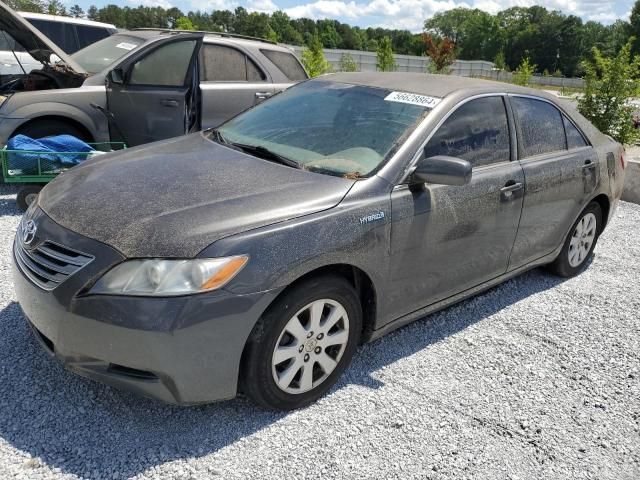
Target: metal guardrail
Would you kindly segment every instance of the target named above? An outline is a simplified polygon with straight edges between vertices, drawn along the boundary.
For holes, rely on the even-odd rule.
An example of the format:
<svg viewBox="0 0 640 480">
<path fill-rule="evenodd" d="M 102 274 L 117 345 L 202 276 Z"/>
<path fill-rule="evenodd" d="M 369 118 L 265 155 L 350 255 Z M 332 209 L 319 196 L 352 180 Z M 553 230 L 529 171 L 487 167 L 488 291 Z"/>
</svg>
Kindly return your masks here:
<svg viewBox="0 0 640 480">
<path fill-rule="evenodd" d="M 514 73 L 494 69 L 495 65 L 491 62 L 482 60 L 456 60 L 451 67 L 451 74 L 470 77 L 479 77 L 508 82 L 512 82 Z M 351 56 L 360 71 L 367 72 L 376 71 L 376 52 L 335 49 L 324 49 L 325 56 L 335 71 L 340 71 L 340 61 L 344 53 Z M 427 67 L 430 61 L 428 57 L 395 54 L 394 56 L 397 66 L 396 71 L 423 73 L 427 71 Z M 584 88 L 584 80 L 580 78 L 569 78 L 545 76 L 531 76 L 529 83 L 550 86 L 573 88 Z M 304 47 L 297 46 L 289 46 L 299 58 Z"/>
</svg>

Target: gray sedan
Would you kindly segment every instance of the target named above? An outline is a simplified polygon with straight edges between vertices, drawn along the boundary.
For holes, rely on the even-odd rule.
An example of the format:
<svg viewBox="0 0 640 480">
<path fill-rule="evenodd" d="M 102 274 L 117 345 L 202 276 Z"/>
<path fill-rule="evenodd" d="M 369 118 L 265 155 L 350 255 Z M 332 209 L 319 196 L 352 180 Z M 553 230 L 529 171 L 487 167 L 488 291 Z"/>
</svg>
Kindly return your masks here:
<svg viewBox="0 0 640 480">
<path fill-rule="evenodd" d="M 194 404 L 232 398 L 241 389 L 260 405 L 290 410 L 311 403 L 327 392 L 348 366 L 358 345 L 540 265 L 561 276 L 574 276 L 587 266 L 600 234 L 612 217 L 622 191 L 625 164 L 623 147 L 597 130 L 575 110 L 538 91 L 473 79 L 414 74 L 344 73 L 302 82 L 215 129 L 95 158 L 63 174 L 45 188 L 23 218 L 14 244 L 15 286 L 19 301 L 41 345 L 72 372 L 175 404 Z"/>
</svg>

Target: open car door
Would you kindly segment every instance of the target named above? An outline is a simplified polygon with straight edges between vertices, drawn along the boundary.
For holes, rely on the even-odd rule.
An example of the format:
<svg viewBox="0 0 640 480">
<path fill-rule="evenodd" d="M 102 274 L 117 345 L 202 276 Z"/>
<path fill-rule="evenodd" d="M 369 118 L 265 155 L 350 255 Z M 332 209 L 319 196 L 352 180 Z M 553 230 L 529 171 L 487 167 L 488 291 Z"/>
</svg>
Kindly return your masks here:
<svg viewBox="0 0 640 480">
<path fill-rule="evenodd" d="M 112 140 L 118 139 L 132 146 L 182 135 L 199 129 L 199 109 L 200 99 L 198 67 L 197 59 L 204 35 L 200 33 L 188 34 L 180 33 L 153 43 L 134 56 L 128 58 L 107 76 L 107 106 L 111 114 L 110 133 Z"/>
</svg>

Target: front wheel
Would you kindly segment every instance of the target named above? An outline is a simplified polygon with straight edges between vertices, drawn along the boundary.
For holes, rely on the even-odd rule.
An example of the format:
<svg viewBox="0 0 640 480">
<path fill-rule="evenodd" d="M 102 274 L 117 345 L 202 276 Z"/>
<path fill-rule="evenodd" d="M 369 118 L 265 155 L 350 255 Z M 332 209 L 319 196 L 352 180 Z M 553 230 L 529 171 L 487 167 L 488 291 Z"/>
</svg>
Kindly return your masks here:
<svg viewBox="0 0 640 480">
<path fill-rule="evenodd" d="M 280 410 L 292 410 L 312 403 L 326 393 L 348 366 L 357 347 L 362 327 L 362 314 L 358 296 L 352 285 L 341 277 L 324 276 L 305 281 L 292 288 L 269 309 L 255 327 L 249 342 L 244 364 L 242 383 L 246 394 L 257 403 L 268 408 Z"/>
<path fill-rule="evenodd" d="M 597 202 L 590 202 L 573 225 L 562 249 L 556 260 L 547 267 L 554 274 L 564 277 L 571 277 L 582 271 L 587 263 L 587 260 L 591 257 L 600 233 L 602 229 L 602 210 L 600 206 Z"/>
</svg>

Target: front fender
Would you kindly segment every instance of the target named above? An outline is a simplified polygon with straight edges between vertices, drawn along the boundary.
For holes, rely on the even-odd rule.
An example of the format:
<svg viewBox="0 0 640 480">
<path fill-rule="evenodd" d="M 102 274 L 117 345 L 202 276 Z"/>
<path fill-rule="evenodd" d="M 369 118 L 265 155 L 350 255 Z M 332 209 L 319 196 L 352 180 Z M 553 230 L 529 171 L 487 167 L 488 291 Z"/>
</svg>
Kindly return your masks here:
<svg viewBox="0 0 640 480">
<path fill-rule="evenodd" d="M 15 130 L 29 121 L 46 116 L 55 116 L 71 120 L 85 127 L 97 142 L 109 140 L 108 124 L 103 114 L 91 107 L 90 103 L 95 103 L 104 107 L 107 103 L 104 88 L 97 87 L 83 88 L 74 89 L 49 90 L 33 92 L 23 92 L 12 95 L 5 103 L 0 113 L 0 144 L 5 144 Z"/>
</svg>

